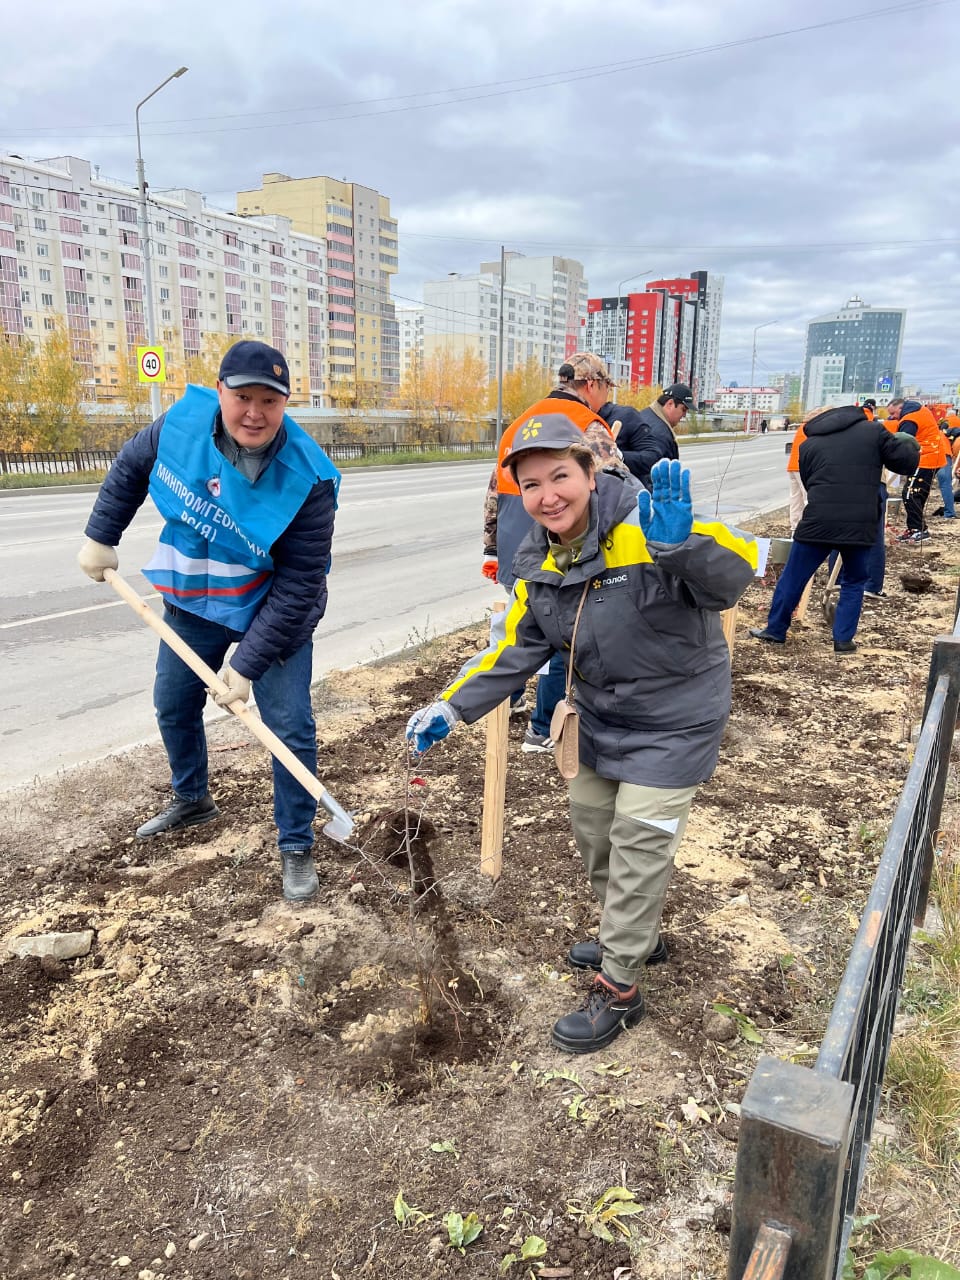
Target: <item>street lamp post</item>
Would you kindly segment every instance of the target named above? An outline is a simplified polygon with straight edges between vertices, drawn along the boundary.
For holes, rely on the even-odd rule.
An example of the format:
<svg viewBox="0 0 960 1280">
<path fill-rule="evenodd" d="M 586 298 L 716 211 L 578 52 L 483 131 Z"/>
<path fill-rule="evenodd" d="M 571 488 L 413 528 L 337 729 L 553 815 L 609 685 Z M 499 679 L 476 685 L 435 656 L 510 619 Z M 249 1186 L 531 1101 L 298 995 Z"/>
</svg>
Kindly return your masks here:
<svg viewBox="0 0 960 1280">
<path fill-rule="evenodd" d="M 622 291 L 623 285 L 642 276 L 650 273 L 650 269 L 644 269 L 619 282 L 618 287 L 617 312 L 617 325 L 619 330 L 620 322 L 620 316 L 622 301 Z M 623 333 L 618 356 L 622 363 L 626 363 L 627 333 L 627 324 L 626 317 L 624 317 L 623 324 Z"/>
<path fill-rule="evenodd" d="M 157 335 L 152 276 L 150 237 L 147 207 L 145 172 L 142 154 L 139 114 L 142 107 L 172 80 L 181 77 L 189 68 L 182 66 L 168 77 L 136 105 L 135 119 L 137 150 L 137 182 L 139 197 L 140 230 L 143 260 L 144 276 L 146 332 L 149 345 L 154 345 L 157 340 Z M 161 410 L 160 387 L 153 381 L 150 385 L 150 401 L 153 420 L 160 416 Z"/>
<path fill-rule="evenodd" d="M 747 419 L 747 432 L 751 430 L 753 420 L 755 396 L 754 386 L 757 346 L 757 335 L 760 329 L 779 323 L 777 319 L 757 325 L 753 331 L 752 356 L 749 395 L 749 405 Z"/>
</svg>

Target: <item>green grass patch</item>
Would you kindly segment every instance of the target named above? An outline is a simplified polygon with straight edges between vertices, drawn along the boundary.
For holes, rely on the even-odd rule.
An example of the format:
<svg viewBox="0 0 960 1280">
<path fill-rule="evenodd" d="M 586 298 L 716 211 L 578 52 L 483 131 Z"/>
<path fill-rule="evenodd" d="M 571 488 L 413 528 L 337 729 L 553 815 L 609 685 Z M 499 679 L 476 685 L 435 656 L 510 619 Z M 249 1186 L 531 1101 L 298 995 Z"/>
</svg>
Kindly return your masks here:
<svg viewBox="0 0 960 1280">
<path fill-rule="evenodd" d="M 378 454 L 340 460 L 334 459 L 335 466 L 340 470 L 379 466 L 385 466 L 442 462 L 457 462 L 483 460 L 494 460 L 497 451 L 492 448 L 488 451 L 480 451 L 468 453 L 438 449 L 424 452 L 402 451 L 386 454 Z"/>
<path fill-rule="evenodd" d="M 69 485 L 101 484 L 106 474 L 105 470 L 56 473 L 10 473 L 0 474 L 0 490 L 28 489 Z"/>
</svg>

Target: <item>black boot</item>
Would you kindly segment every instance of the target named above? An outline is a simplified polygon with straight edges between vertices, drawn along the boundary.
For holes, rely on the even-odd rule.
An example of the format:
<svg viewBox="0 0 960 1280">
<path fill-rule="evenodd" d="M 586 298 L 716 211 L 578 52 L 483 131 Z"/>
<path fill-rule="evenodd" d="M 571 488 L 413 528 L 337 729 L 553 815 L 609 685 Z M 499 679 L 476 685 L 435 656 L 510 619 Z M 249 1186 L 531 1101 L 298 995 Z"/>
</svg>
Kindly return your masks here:
<svg viewBox="0 0 960 1280">
<path fill-rule="evenodd" d="M 190 801 L 175 797 L 173 803 L 165 810 L 139 827 L 136 834 L 139 839 L 147 839 L 166 832 L 203 824 L 218 818 L 220 811 L 209 793 L 199 800 Z"/>
<path fill-rule="evenodd" d="M 283 881 L 283 897 L 288 901 L 301 904 L 316 895 L 319 889 L 319 881 L 310 850 L 280 851 Z"/>
<path fill-rule="evenodd" d="M 636 984 L 627 991 L 622 991 L 600 972 L 595 979 L 581 1007 L 576 1011 L 558 1020 L 553 1029 L 553 1043 L 563 1050 L 573 1053 L 586 1053 L 604 1048 L 625 1028 L 633 1027 L 644 1015 L 644 999 Z"/>
<path fill-rule="evenodd" d="M 575 969 L 592 969 L 599 972 L 602 967 L 602 949 L 598 941 L 589 940 L 575 944 L 568 952 L 567 957 L 568 963 Z M 645 961 L 646 966 L 656 965 L 666 962 L 670 956 L 665 940 L 659 935 L 654 948 Z"/>
</svg>

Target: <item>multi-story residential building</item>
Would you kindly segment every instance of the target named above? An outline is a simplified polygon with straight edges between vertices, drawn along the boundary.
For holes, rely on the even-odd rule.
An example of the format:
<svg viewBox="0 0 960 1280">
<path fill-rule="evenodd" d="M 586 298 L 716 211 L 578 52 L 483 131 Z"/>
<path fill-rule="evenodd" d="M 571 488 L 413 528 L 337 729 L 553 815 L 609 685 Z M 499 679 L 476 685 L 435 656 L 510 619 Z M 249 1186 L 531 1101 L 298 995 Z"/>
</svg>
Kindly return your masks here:
<svg viewBox="0 0 960 1280">
<path fill-rule="evenodd" d="M 716 384 L 724 277 L 697 270 L 688 277 L 650 281 L 643 292 L 588 300 L 586 347 L 605 356 L 620 378 L 634 386 L 665 385 L 678 381 L 690 385 L 698 402 L 709 402 Z"/>
<path fill-rule="evenodd" d="M 424 306 L 397 307 L 396 314 L 399 334 L 400 356 L 400 376 L 401 384 L 423 357 L 424 335 Z"/>
<path fill-rule="evenodd" d="M 503 367 L 507 373 L 532 360 L 555 373 L 565 358 L 579 348 L 583 340 L 587 289 L 581 264 L 570 259 L 552 257 L 529 259 L 519 254 L 508 254 L 504 284 Z M 443 280 L 425 282 L 423 290 L 423 353 L 426 357 L 441 348 L 459 354 L 471 349 L 486 362 L 491 381 L 497 374 L 500 297 L 500 262 L 483 263 L 478 274 L 452 273 Z"/>
<path fill-rule="evenodd" d="M 326 240 L 329 280 L 329 307 L 330 347 L 326 370 L 332 398 L 346 403 L 388 398 L 398 389 L 400 378 L 400 345 L 395 310 L 390 295 L 390 280 L 398 269 L 398 223 L 391 215 L 389 198 L 369 187 L 323 176 L 293 179 L 281 173 L 264 174 L 261 188 L 237 193 L 237 212 L 242 215 L 279 214 L 289 218 L 296 230 Z"/>
<path fill-rule="evenodd" d="M 782 408 L 782 389 L 777 387 L 763 386 L 752 387 L 718 387 L 713 400 L 715 410 L 721 413 L 735 413 L 752 411 L 752 419 L 780 412 Z"/>
<path fill-rule="evenodd" d="M 802 379 L 801 374 L 793 372 L 771 374 L 768 380 L 769 386 L 780 389 L 781 397 L 780 409 L 785 411 L 791 403 L 799 402 Z"/>
<path fill-rule="evenodd" d="M 890 396 L 899 392 L 901 380 L 900 363 L 901 359 L 905 310 L 900 308 L 873 308 L 855 296 L 837 312 L 816 318 L 808 324 L 803 381 L 803 402 L 806 409 L 822 404 L 852 402 L 860 395 L 879 393 Z"/>
<path fill-rule="evenodd" d="M 582 263 L 574 259 L 554 256 L 528 257 L 516 251 L 509 251 L 504 255 L 506 264 L 505 287 L 527 293 L 534 291 L 538 298 L 550 300 L 550 337 L 551 349 L 545 364 L 555 370 L 570 355 L 584 347 L 588 288 Z M 500 264 L 498 260 L 481 264 L 480 272 L 493 275 L 499 282 Z"/>
<path fill-rule="evenodd" d="M 0 329 L 42 339 L 64 317 L 93 401 L 120 399 L 124 365 L 147 337 L 143 247 L 136 189 L 103 177 L 85 160 L 69 156 L 34 162 L 0 156 Z M 325 240 L 296 232 L 288 218 L 276 216 L 248 219 L 209 207 L 197 191 L 150 192 L 148 219 L 158 340 L 168 348 L 168 362 L 173 370 L 204 351 L 208 339 L 254 336 L 283 349 L 290 364 L 293 402 L 324 405 L 327 392 L 323 365 L 328 343 Z"/>
</svg>

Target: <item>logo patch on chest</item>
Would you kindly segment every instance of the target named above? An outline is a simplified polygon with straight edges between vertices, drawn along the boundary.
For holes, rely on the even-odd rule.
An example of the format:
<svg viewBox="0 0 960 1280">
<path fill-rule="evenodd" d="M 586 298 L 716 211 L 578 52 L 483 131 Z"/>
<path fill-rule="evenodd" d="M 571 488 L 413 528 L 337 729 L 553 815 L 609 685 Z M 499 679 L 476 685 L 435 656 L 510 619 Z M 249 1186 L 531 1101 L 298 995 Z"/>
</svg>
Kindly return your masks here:
<svg viewBox="0 0 960 1280">
<path fill-rule="evenodd" d="M 617 573 L 610 573 L 598 576 L 593 579 L 591 585 L 594 590 L 621 588 L 626 586 L 628 582 L 628 575 L 626 571 Z"/>
</svg>

